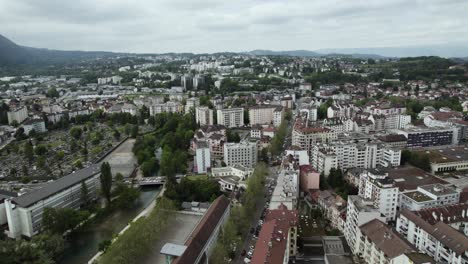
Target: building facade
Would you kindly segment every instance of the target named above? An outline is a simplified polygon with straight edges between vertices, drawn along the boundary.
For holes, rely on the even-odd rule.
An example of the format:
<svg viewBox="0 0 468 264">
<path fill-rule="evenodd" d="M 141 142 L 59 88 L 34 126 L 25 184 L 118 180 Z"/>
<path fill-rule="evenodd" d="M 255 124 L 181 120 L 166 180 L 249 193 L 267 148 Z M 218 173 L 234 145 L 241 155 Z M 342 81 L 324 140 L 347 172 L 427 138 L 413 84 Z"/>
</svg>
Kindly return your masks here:
<svg viewBox="0 0 468 264">
<path fill-rule="evenodd" d="M 231 128 L 236 127 L 240 127 L 244 126 L 244 109 L 242 108 L 229 108 L 227 109 L 221 109 L 217 110 L 217 123 L 226 127 Z"/>
<path fill-rule="evenodd" d="M 250 168 L 252 168 L 256 165 L 258 153 L 257 152 L 257 143 L 255 142 L 242 141 L 239 143 L 224 143 L 224 162 L 229 166 L 233 166 L 237 164 Z"/>
</svg>

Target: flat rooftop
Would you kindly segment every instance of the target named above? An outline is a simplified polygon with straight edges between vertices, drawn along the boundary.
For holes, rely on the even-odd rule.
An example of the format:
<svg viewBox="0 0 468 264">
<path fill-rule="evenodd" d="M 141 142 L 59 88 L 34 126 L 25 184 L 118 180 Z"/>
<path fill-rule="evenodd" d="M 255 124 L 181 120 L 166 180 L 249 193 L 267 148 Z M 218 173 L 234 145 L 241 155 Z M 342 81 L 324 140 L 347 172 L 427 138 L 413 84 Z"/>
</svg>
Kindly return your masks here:
<svg viewBox="0 0 468 264">
<path fill-rule="evenodd" d="M 420 153 L 428 155 L 432 163 L 444 163 L 460 161 L 468 161 L 468 147 L 464 146 L 460 147 L 448 148 L 431 150 L 419 151 L 419 153 Z"/>
<path fill-rule="evenodd" d="M 100 173 L 100 164 L 94 164 L 89 167 L 82 169 L 58 179 L 52 182 L 45 185 L 41 188 L 12 199 L 14 203 L 22 207 L 28 207 L 59 192 L 68 188 L 99 173 Z"/>
<path fill-rule="evenodd" d="M 412 192 L 408 192 L 401 194 L 408 197 L 417 202 L 425 202 L 433 200 L 432 198 L 418 191 L 410 191 Z"/>
<path fill-rule="evenodd" d="M 413 166 L 406 166 L 402 167 L 398 167 L 385 170 L 388 174 L 388 177 L 395 181 L 395 186 L 399 187 L 400 191 L 411 190 L 416 190 L 418 186 L 441 183 L 439 184 L 447 184 L 447 182 L 423 170 Z"/>
</svg>

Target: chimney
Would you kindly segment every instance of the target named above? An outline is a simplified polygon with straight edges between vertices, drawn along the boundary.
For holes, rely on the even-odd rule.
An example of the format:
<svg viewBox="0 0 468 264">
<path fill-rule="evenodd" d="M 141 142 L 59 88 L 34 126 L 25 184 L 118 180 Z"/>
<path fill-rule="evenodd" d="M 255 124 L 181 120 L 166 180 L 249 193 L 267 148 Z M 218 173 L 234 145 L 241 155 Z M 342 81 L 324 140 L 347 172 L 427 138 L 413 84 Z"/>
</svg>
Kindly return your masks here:
<svg viewBox="0 0 468 264">
<path fill-rule="evenodd" d="M 440 221 L 442 221 L 443 223 L 444 220 L 442 212 L 440 215 Z"/>
<path fill-rule="evenodd" d="M 435 212 L 433 210 L 432 214 L 434 219 L 437 220 L 437 216 Z"/>
</svg>

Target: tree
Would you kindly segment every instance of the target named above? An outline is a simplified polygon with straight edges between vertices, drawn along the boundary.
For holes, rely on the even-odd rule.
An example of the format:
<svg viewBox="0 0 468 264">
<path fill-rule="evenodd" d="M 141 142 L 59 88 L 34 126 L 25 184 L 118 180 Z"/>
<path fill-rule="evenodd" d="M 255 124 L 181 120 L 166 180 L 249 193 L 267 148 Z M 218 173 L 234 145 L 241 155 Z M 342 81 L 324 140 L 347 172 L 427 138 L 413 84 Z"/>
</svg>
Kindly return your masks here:
<svg viewBox="0 0 468 264">
<path fill-rule="evenodd" d="M 101 188 L 103 195 L 106 199 L 108 203 L 109 204 L 110 204 L 111 198 L 112 178 L 111 168 L 108 162 L 104 162 L 101 166 L 101 173 L 100 178 Z"/>
<path fill-rule="evenodd" d="M 60 96 L 58 90 L 57 92 L 56 88 L 50 88 L 47 92 L 46 96 L 52 98 L 58 98 Z"/>
<path fill-rule="evenodd" d="M 80 223 L 88 218 L 90 214 L 86 211 L 79 211 L 69 208 L 55 208 L 45 207 L 43 213 L 42 227 L 47 231 L 52 233 L 61 235 L 66 231 L 75 227 Z"/>
<path fill-rule="evenodd" d="M 411 159 L 411 151 L 407 149 L 403 149 L 405 150 L 402 150 L 401 155 L 401 165 L 405 165 L 408 161 L 409 163 Z"/>
<path fill-rule="evenodd" d="M 132 138 L 136 138 L 138 135 L 139 128 L 138 125 L 133 125 L 132 128 L 131 132 L 131 136 Z"/>
<path fill-rule="evenodd" d="M 29 141 L 24 144 L 23 151 L 25 157 L 29 162 L 30 164 L 33 161 L 34 157 L 34 153 L 32 143 Z"/>
<path fill-rule="evenodd" d="M 47 152 L 47 147 L 45 145 L 41 144 L 35 147 L 34 151 L 37 156 L 42 156 L 46 154 Z"/>
<path fill-rule="evenodd" d="M 158 163 L 156 159 L 155 158 L 151 158 L 148 160 L 144 161 L 141 165 L 141 169 L 144 177 L 148 177 L 152 175 L 157 172 L 158 168 Z"/>
<path fill-rule="evenodd" d="M 82 181 L 81 186 L 81 193 L 80 191 L 81 199 L 81 203 L 86 206 L 89 201 L 89 192 L 86 184 L 85 181 Z"/>
<path fill-rule="evenodd" d="M 70 135 L 74 138 L 78 140 L 78 138 L 79 140 L 82 134 L 82 129 L 79 127 L 72 127 L 70 131 Z"/>
</svg>

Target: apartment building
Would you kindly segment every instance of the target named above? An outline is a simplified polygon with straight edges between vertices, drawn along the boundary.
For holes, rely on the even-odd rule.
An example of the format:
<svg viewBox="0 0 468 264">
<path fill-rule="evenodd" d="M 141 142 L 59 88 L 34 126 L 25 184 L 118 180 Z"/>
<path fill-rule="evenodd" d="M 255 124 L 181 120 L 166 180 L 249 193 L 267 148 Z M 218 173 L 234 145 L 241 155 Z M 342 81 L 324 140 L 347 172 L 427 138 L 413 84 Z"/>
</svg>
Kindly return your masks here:
<svg viewBox="0 0 468 264">
<path fill-rule="evenodd" d="M 282 113 L 283 109 L 281 106 L 267 105 L 257 105 L 259 106 L 254 106 L 249 108 L 249 115 L 250 125 L 268 125 L 276 123 L 274 121 L 281 123 Z M 279 124 L 276 125 L 279 126 Z M 275 119 L 276 116 L 276 121 Z"/>
<path fill-rule="evenodd" d="M 25 135 L 29 135 L 30 132 L 34 130 L 37 133 L 42 133 L 47 132 L 47 129 L 45 123 L 43 119 L 28 119 L 30 120 L 26 120 L 21 126 L 24 130 Z"/>
<path fill-rule="evenodd" d="M 310 156 L 311 160 L 311 166 L 314 168 L 321 174 L 323 173 L 326 176 L 328 176 L 331 168 L 338 168 L 338 159 L 336 153 L 329 149 L 323 148 L 322 149 L 319 145 L 315 145 L 310 152 L 311 152 Z"/>
<path fill-rule="evenodd" d="M 184 113 L 184 107 L 180 102 L 172 101 L 168 101 L 168 102 L 160 104 L 156 104 L 152 105 L 149 106 L 150 114 L 152 116 L 162 113 L 166 112 L 167 113 L 180 113 L 178 114 Z"/>
<path fill-rule="evenodd" d="M 207 173 L 208 170 L 211 166 L 211 160 L 210 149 L 208 143 L 201 141 L 197 143 L 195 156 L 194 169 L 195 172 L 200 174 L 203 173 Z"/>
<path fill-rule="evenodd" d="M 452 127 L 445 128 L 441 127 L 426 128 L 420 127 L 411 128 L 402 130 L 394 131 L 398 134 L 404 135 L 407 139 L 407 148 L 428 147 L 441 146 L 456 145 L 459 141 L 458 136 L 458 132 L 456 128 Z"/>
<path fill-rule="evenodd" d="M 197 124 L 198 124 L 201 126 L 209 125 L 213 125 L 213 110 L 205 106 L 201 107 L 196 107 L 195 110 L 195 115 Z"/>
<path fill-rule="evenodd" d="M 362 172 L 360 176 L 359 192 L 359 196 L 373 203 L 373 207 L 377 208 L 381 214 L 385 217 L 386 222 L 395 220 L 397 211 L 398 202 L 399 194 L 399 190 L 394 181 L 386 176 L 375 173 L 372 173 L 372 170 Z"/>
<path fill-rule="evenodd" d="M 264 223 L 258 237 L 252 259 L 252 263 L 259 263 L 280 264 L 289 263 L 289 258 L 297 255 L 297 234 L 299 221 L 297 210 L 292 210 L 283 205 L 281 205 L 273 209 L 267 210 Z"/>
<path fill-rule="evenodd" d="M 42 216 L 44 208 L 70 208 L 79 209 L 83 202 L 81 198 L 81 191 L 82 181 L 87 185 L 89 199 L 93 200 L 97 199 L 97 191 L 99 187 L 99 182 L 100 168 L 99 164 L 95 164 L 87 168 L 82 169 L 45 185 L 44 187 L 14 198 L 5 200 L 5 207 L 8 224 L 8 229 L 5 233 L 11 238 L 19 238 L 20 236 L 31 237 L 39 233 L 42 228 Z"/>
<path fill-rule="evenodd" d="M 297 146 L 305 150 L 310 151 L 316 143 L 328 143 L 333 141 L 337 139 L 337 132 L 327 128 L 323 127 L 310 127 L 308 121 L 301 118 L 297 118 L 293 128 L 292 135 L 292 145 Z"/>
<path fill-rule="evenodd" d="M 197 97 L 193 97 L 186 99 L 185 113 L 189 113 L 191 109 L 196 109 L 199 105 L 200 107 L 200 99 Z"/>
<path fill-rule="evenodd" d="M 398 257 L 404 254 L 415 253 L 416 251 L 414 247 L 409 242 L 402 238 L 389 226 L 383 222 L 377 219 L 372 220 L 359 227 L 358 232 L 359 239 L 357 239 L 356 251 L 354 252 L 363 262 L 370 264 L 378 264 L 385 263 L 394 264 L 398 263 Z"/>
<path fill-rule="evenodd" d="M 10 110 L 11 111 L 7 112 L 8 124 L 10 124 L 10 125 L 15 122 L 16 122 L 19 124 L 23 122 L 28 116 L 28 112 L 26 107 L 25 106 L 14 109 L 10 109 Z"/>
<path fill-rule="evenodd" d="M 229 166 L 233 166 L 239 164 L 249 168 L 253 168 L 257 162 L 257 143 L 255 142 L 242 141 L 239 143 L 224 143 L 224 162 Z"/>
<path fill-rule="evenodd" d="M 466 223 L 467 220 L 466 213 L 468 209 L 466 205 L 452 205 L 445 208 L 432 208 L 413 212 L 407 209 L 402 209 L 397 221 L 396 230 L 401 235 L 413 245 L 417 250 L 426 254 L 433 258 L 438 263 L 463 264 L 468 263 L 468 237 L 465 228 L 465 233 L 460 232 L 445 222 L 457 221 Z"/>
<path fill-rule="evenodd" d="M 281 124 L 283 120 L 284 116 L 284 111 L 282 107 L 276 107 L 274 111 L 273 112 L 273 126 L 275 127 L 279 127 Z"/>
<path fill-rule="evenodd" d="M 345 225 L 345 221 L 343 216 L 346 215 L 347 205 L 346 201 L 333 191 L 325 190 L 320 192 L 317 199 L 318 206 L 322 213 L 324 217 L 330 221 L 330 225 L 334 228 L 339 230 L 340 232 L 344 232 Z"/>
<path fill-rule="evenodd" d="M 221 109 L 217 110 L 217 122 L 219 125 L 223 125 L 229 128 L 237 127 L 241 127 L 244 126 L 244 109 L 242 108 L 230 108 L 226 109 Z"/>
<path fill-rule="evenodd" d="M 358 234 L 359 230 L 359 227 L 375 219 L 385 222 L 386 219 L 374 205 L 372 201 L 365 200 L 365 199 L 357 195 L 349 195 L 348 198 L 346 214 L 346 218 L 344 232 L 345 237 L 354 255 L 359 252 L 359 238 Z"/>
<path fill-rule="evenodd" d="M 208 126 L 203 126 L 194 134 L 194 138 L 191 147 L 192 151 L 195 151 L 197 146 L 198 142 L 204 142 L 208 143 L 209 149 L 210 147 L 211 156 L 217 158 L 222 158 L 224 154 L 224 144 L 227 140 L 226 135 L 226 128 L 221 125 L 206 125 Z"/>
<path fill-rule="evenodd" d="M 455 204 L 458 204 L 460 200 L 460 194 L 456 190 L 451 187 L 437 183 L 438 184 L 433 184 L 418 186 L 416 190 L 404 192 L 400 193 L 399 205 L 400 209 L 407 209 L 413 211 L 419 210 L 427 208 L 432 208 Z"/>
<path fill-rule="evenodd" d="M 334 168 L 348 169 L 353 168 L 376 168 L 377 166 L 390 167 L 400 166 L 401 150 L 381 144 L 369 142 L 363 143 L 356 143 L 348 141 L 339 141 L 327 144 L 322 144 L 318 143 L 312 146 L 310 150 L 312 162 L 312 165 L 321 172 L 323 171 L 327 172 L 328 168 L 322 167 L 327 165 L 331 166 L 335 166 Z M 328 163 L 326 162 L 328 156 Z"/>
</svg>

